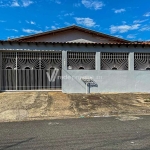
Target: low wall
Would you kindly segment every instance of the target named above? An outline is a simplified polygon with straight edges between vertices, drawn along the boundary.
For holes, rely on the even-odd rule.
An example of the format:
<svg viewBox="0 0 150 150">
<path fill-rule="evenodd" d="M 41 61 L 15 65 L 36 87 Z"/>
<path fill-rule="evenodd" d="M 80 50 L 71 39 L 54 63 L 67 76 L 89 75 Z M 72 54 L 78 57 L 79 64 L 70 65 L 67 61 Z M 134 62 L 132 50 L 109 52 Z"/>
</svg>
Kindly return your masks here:
<svg viewBox="0 0 150 150">
<path fill-rule="evenodd" d="M 122 93 L 141 92 L 150 92 L 150 71 L 128 71 L 104 70 L 63 70 L 62 85 L 62 91 L 65 93 L 85 93 L 86 91 L 86 87 L 85 83 L 81 80 L 81 78 L 86 77 L 92 77 L 92 78 L 97 85 L 95 86 L 91 86 L 90 89 L 90 93 L 98 93 L 113 92 Z"/>
</svg>

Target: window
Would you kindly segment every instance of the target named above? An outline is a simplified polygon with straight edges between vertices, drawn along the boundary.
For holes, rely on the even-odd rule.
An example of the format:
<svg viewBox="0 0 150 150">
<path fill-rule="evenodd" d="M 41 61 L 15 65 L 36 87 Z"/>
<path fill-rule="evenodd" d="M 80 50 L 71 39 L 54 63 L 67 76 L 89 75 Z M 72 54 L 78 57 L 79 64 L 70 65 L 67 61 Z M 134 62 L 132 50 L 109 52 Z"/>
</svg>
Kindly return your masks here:
<svg viewBox="0 0 150 150">
<path fill-rule="evenodd" d="M 67 55 L 67 62 L 68 70 L 95 70 L 95 57 L 96 53 L 94 52 L 68 52 Z"/>
<path fill-rule="evenodd" d="M 150 53 L 135 53 L 134 56 L 134 70 L 145 70 L 149 71 L 150 69 Z"/>
<path fill-rule="evenodd" d="M 113 67 L 112 70 L 117 70 L 117 68 L 115 67 Z"/>
<path fill-rule="evenodd" d="M 9 66 L 5 68 L 8 70 L 12 70 L 12 67 Z"/>
<path fill-rule="evenodd" d="M 79 67 L 79 70 L 84 70 L 84 67 Z"/>
<path fill-rule="evenodd" d="M 146 70 L 150 71 L 150 68 L 146 68 Z"/>
<path fill-rule="evenodd" d="M 52 67 L 51 66 L 50 70 L 54 70 L 56 68 Z"/>
<path fill-rule="evenodd" d="M 28 67 L 23 68 L 26 70 L 30 70 L 30 67 L 26 66 Z"/>
<path fill-rule="evenodd" d="M 101 70 L 128 70 L 128 55 L 130 54 L 126 53 L 101 53 Z"/>
</svg>

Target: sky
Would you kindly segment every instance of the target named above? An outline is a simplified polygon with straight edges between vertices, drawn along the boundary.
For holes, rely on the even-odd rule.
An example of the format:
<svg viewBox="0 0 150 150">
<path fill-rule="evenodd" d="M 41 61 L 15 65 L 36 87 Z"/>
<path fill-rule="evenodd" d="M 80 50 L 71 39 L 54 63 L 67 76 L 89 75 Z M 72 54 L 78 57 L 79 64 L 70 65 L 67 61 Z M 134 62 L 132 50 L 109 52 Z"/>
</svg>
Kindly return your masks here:
<svg viewBox="0 0 150 150">
<path fill-rule="evenodd" d="M 93 30 L 107 34 L 118 37 L 133 41 L 150 41 L 150 0 L 89 0 L 0 0 L 0 40 L 4 40 L 30 35 L 38 33 L 52 30 L 73 25 L 76 25 Z"/>
</svg>

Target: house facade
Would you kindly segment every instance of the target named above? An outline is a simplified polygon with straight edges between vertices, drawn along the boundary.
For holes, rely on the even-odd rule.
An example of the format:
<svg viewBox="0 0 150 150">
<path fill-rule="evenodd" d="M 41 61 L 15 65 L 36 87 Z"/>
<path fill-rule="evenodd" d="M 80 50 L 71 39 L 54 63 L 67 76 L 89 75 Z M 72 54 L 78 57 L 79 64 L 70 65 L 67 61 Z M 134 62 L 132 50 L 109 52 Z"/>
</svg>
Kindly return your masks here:
<svg viewBox="0 0 150 150">
<path fill-rule="evenodd" d="M 60 91 L 64 93 L 93 93 L 116 92 L 120 93 L 139 92 L 150 92 L 150 43 L 144 42 L 132 42 L 122 39 L 101 33 L 80 27 L 76 26 L 72 26 L 38 34 L 5 41 L 0 41 L 0 90 L 3 91 L 45 91 L 49 90 Z"/>
</svg>

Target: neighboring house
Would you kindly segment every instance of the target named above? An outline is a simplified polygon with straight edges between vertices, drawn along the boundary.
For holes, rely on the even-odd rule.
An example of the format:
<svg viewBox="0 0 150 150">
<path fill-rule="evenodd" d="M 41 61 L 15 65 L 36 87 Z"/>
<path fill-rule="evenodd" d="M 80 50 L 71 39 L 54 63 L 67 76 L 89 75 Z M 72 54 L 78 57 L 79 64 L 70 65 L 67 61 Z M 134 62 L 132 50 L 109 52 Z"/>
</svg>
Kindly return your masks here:
<svg viewBox="0 0 150 150">
<path fill-rule="evenodd" d="M 150 92 L 150 42 L 131 42 L 126 40 L 101 33 L 80 27 L 76 26 L 71 26 L 65 28 L 37 34 L 0 42 L 0 91 L 9 91 L 38 90 L 42 91 L 47 90 L 61 90 L 65 93 L 83 93 L 117 92 Z"/>
</svg>

